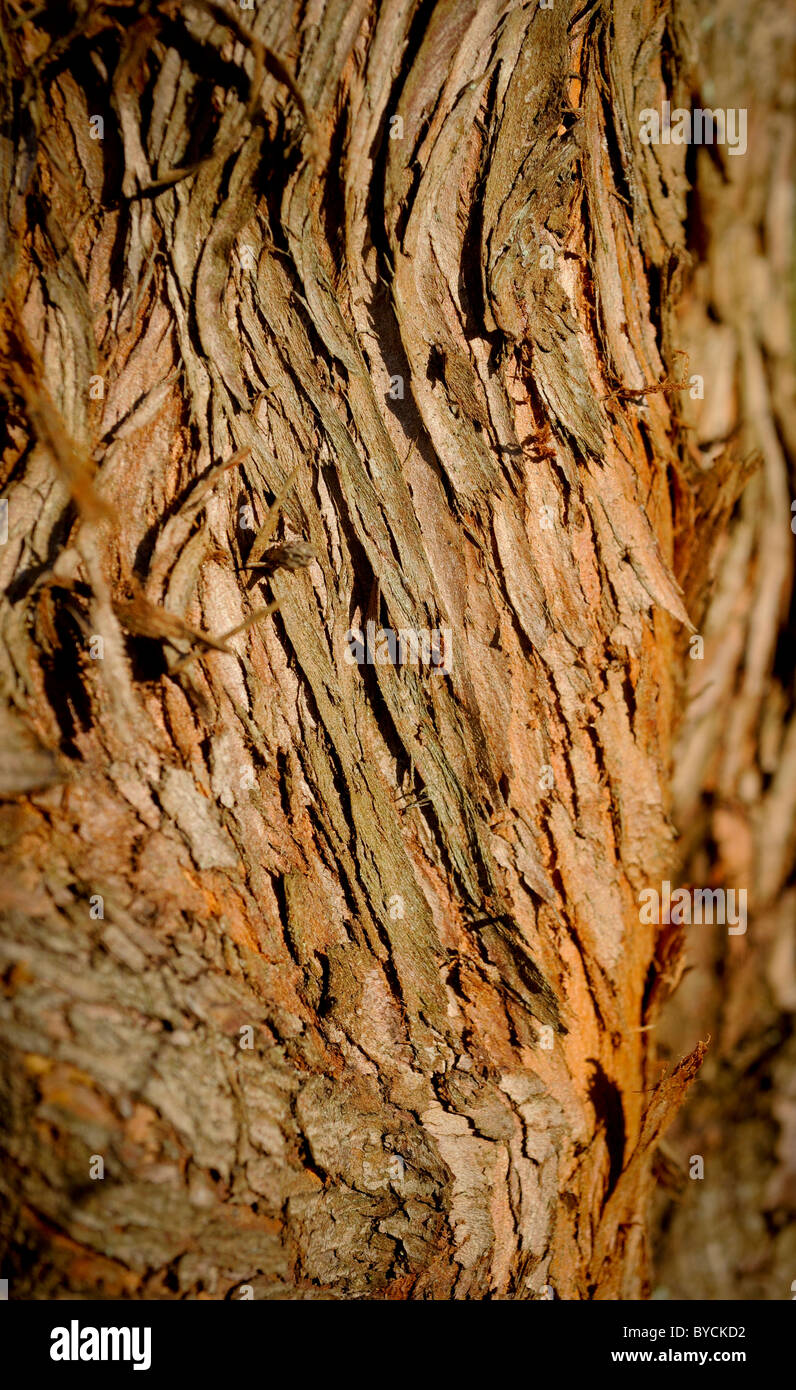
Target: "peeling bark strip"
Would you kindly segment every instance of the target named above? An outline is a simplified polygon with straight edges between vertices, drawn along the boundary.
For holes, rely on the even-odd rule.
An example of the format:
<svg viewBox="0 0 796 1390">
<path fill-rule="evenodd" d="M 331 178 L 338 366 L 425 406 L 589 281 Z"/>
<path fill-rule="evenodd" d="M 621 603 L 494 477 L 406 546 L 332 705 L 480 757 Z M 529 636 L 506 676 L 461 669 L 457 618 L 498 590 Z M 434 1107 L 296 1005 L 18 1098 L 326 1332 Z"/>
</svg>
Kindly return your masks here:
<svg viewBox="0 0 796 1390">
<path fill-rule="evenodd" d="M 2 348 L 9 415 L 2 469 L 10 536 L 1 551 L 4 716 L 38 741 L 2 771 L 5 1186 L 4 1244 L 19 1296 L 222 1296 L 247 1284 L 257 1297 L 436 1298 L 633 1298 L 648 1287 L 644 1219 L 654 1148 L 701 1062 L 702 1046 L 661 1079 L 648 1032 L 670 976 L 660 928 L 638 921 L 638 893 L 665 878 L 671 861 L 667 782 L 687 614 L 673 571 L 674 508 L 684 449 L 676 391 L 638 392 L 678 380 L 668 287 L 683 246 L 685 152 L 641 143 L 636 113 L 655 104 L 679 51 L 667 8 L 652 0 L 518 7 L 513 0 L 327 0 L 319 5 L 162 2 L 27 12 L 1 4 L 6 114 L 2 137 Z M 411 664 L 346 662 L 346 633 L 369 623 L 394 631 L 451 629 L 456 653 L 448 674 Z M 271 538 L 284 558 L 257 570 Z M 280 531 L 262 534 L 278 500 Z"/>
</svg>

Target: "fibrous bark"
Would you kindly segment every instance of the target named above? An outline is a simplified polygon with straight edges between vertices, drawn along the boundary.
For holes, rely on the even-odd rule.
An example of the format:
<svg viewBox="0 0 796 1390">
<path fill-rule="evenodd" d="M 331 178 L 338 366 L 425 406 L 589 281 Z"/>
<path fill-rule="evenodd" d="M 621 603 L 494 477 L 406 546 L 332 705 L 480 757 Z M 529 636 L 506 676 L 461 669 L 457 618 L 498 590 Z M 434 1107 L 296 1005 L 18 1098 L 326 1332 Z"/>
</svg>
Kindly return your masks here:
<svg viewBox="0 0 796 1390">
<path fill-rule="evenodd" d="M 748 450 L 728 443 L 705 476 L 684 429 L 676 299 L 688 271 L 686 149 L 642 145 L 637 114 L 666 98 L 683 47 L 670 12 L 652 0 L 520 6 L 510 0 L 344 0 L 254 7 L 158 0 L 32 15 L 5 3 L 2 230 L 9 540 L 2 552 L 2 683 L 15 755 L 3 772 L 5 1238 L 23 1295 L 227 1296 L 247 1284 L 257 1297 L 629 1298 L 647 1290 L 646 1212 L 655 1149 L 703 1055 L 698 1039 L 662 1075 L 650 1029 L 677 973 L 677 933 L 639 922 L 638 893 L 675 864 L 669 774 L 692 616 L 674 572 L 692 576 L 675 543 L 682 525 L 719 531 L 752 469 Z M 394 630 L 451 631 L 451 666 L 350 662 L 349 631 L 368 625 Z M 280 509 L 279 555 L 255 535 Z M 240 568 L 271 554 L 267 572 Z"/>
<path fill-rule="evenodd" d="M 689 152 L 690 203 L 687 230 L 694 271 L 679 306 L 680 340 L 705 377 L 704 401 L 683 401 L 693 455 L 710 479 L 711 461 L 727 447 L 756 450 L 760 465 L 740 500 L 731 524 L 716 531 L 716 543 L 705 547 L 704 504 L 680 528 L 676 560 L 690 614 L 704 637 L 704 659 L 686 662 L 685 708 L 674 751 L 671 814 L 681 833 L 676 870 L 680 883 L 743 884 L 749 895 L 749 930 L 731 939 L 719 925 L 687 932 L 683 980 L 658 1033 L 665 1054 L 674 1059 L 697 1037 L 712 1036 L 709 1054 L 693 1096 L 666 1145 L 681 1172 L 658 1204 L 661 1234 L 656 1265 L 659 1290 L 674 1298 L 791 1299 L 796 1257 L 796 1054 L 793 1035 L 796 988 L 794 852 L 796 848 L 796 724 L 794 714 L 793 516 L 796 428 L 793 360 L 794 284 L 793 130 L 796 23 L 792 10 L 774 3 L 751 5 L 725 0 L 707 17 L 691 4 L 677 8 L 684 89 L 704 93 L 705 103 L 748 109 L 749 156 L 716 161 L 710 148 Z M 705 1177 L 691 1181 L 692 1157 L 702 1157 Z"/>
</svg>

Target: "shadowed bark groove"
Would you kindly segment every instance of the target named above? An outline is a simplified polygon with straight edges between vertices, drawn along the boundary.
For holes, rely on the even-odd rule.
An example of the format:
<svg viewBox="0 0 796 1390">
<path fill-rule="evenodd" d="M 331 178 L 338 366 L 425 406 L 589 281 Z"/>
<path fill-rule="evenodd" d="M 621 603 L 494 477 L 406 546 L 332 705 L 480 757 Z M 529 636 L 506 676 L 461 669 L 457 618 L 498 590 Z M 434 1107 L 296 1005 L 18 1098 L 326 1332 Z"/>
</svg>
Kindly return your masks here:
<svg viewBox="0 0 796 1390">
<path fill-rule="evenodd" d="M 638 894 L 676 867 L 670 775 L 689 633 L 706 590 L 675 547 L 681 526 L 728 515 L 751 472 L 750 450 L 727 445 L 704 476 L 690 461 L 680 390 L 641 391 L 681 377 L 685 336 L 675 311 L 687 264 L 686 147 L 641 144 L 638 111 L 659 105 L 686 49 L 677 25 L 657 0 L 519 7 L 513 0 L 348 0 L 239 7 L 158 1 L 19 19 L 3 4 L 6 112 L 2 136 L 2 351 L 8 408 L 2 490 L 9 503 L 0 654 L 9 755 L 2 767 L 4 1241 L 21 1296 L 225 1297 L 246 1283 L 262 1298 L 633 1298 L 648 1291 L 646 1218 L 655 1149 L 703 1058 L 698 1037 L 663 1070 L 649 1031 L 677 973 L 671 931 L 639 923 Z M 349 630 L 450 631 L 450 665 L 352 661 Z M 255 539 L 276 503 L 280 553 Z"/>
</svg>

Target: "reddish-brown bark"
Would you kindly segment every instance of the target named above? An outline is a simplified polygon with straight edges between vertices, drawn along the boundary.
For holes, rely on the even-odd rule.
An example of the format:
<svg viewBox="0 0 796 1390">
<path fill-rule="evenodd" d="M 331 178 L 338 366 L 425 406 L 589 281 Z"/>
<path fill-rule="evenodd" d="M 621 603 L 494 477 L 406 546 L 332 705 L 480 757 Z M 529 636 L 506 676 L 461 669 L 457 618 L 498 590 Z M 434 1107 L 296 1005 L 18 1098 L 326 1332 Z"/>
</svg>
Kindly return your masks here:
<svg viewBox="0 0 796 1390">
<path fill-rule="evenodd" d="M 683 964 L 675 932 L 639 921 L 638 893 L 677 871 L 672 775 L 682 811 L 707 785 L 678 751 L 689 633 L 703 621 L 711 556 L 765 440 L 751 439 L 689 433 L 679 374 L 705 344 L 682 310 L 710 314 L 713 300 L 688 269 L 687 150 L 641 143 L 638 116 L 688 80 L 687 12 L 643 0 L 520 8 L 509 0 L 346 0 L 255 7 L 161 2 L 24 21 L 3 7 L 8 111 L 4 133 L 2 347 L 10 408 L 2 493 L 9 501 L 0 656 L 13 756 L 3 769 L 6 1188 L 5 1244 L 23 1296 L 234 1296 L 244 1284 L 258 1297 L 631 1298 L 649 1290 L 646 1221 L 656 1147 L 701 1063 L 706 1027 L 661 1063 L 653 1026 Z M 451 631 L 452 667 L 350 663 L 348 631 L 371 623 L 390 630 Z M 770 670 L 770 642 L 747 669 Z M 781 562 L 766 591 L 786 592 Z"/>
</svg>

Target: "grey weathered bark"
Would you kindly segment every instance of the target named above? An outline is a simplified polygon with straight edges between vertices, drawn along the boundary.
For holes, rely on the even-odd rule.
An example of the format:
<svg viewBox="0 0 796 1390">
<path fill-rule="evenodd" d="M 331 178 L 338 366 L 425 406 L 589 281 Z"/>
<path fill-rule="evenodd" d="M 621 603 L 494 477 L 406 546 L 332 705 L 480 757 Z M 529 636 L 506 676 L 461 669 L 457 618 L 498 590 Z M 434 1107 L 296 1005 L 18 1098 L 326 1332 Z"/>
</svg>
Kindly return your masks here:
<svg viewBox="0 0 796 1390">
<path fill-rule="evenodd" d="M 676 291 L 685 271 L 686 149 L 641 144 L 638 111 L 659 106 L 681 67 L 683 35 L 654 0 L 519 7 L 510 0 L 344 0 L 254 7 L 165 1 L 23 16 L 4 4 L 3 351 L 8 397 L 2 679 L 15 748 L 4 770 L 5 1145 L 5 1243 L 21 1295 L 223 1296 L 248 1283 L 258 1297 L 634 1297 L 647 1289 L 646 1215 L 654 1150 L 703 1054 L 696 1038 L 662 1079 L 650 1028 L 677 972 L 674 932 L 639 923 L 637 895 L 675 864 L 668 780 L 690 621 L 674 572 L 676 531 L 726 520 L 750 468 L 733 440 L 703 474 L 683 429 Z M 451 629 L 451 672 L 424 665 L 350 664 L 347 632 L 370 621 L 389 629 Z M 252 534 L 278 502 L 285 546 L 310 543 L 315 560 L 242 573 L 264 547 Z"/>
</svg>

